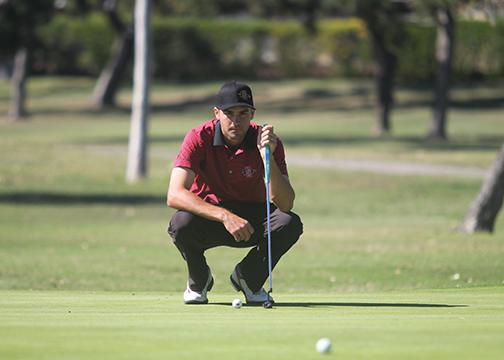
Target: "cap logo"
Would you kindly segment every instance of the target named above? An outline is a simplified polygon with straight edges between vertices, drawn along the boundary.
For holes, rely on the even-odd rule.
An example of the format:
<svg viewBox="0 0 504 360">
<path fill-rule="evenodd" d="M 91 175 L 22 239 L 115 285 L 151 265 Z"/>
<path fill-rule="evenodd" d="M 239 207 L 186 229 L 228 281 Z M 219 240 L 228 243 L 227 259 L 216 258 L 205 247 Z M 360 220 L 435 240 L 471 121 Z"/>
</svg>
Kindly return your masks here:
<svg viewBox="0 0 504 360">
<path fill-rule="evenodd" d="M 246 90 L 243 90 L 239 91 L 238 94 L 237 94 L 239 98 L 245 101 L 250 101 L 251 97 L 251 96 Z"/>
</svg>

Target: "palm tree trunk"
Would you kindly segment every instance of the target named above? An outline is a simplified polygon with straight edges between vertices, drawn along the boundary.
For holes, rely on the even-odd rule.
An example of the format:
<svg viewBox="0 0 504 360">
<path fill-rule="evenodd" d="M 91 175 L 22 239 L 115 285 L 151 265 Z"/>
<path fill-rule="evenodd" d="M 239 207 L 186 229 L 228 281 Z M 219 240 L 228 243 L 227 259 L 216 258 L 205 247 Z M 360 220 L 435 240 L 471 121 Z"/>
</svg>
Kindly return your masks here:
<svg viewBox="0 0 504 360">
<path fill-rule="evenodd" d="M 136 0 L 135 11 L 135 32 L 134 83 L 132 106 L 132 113 L 129 139 L 128 160 L 126 178 L 128 182 L 135 182 L 146 176 L 147 172 L 147 128 L 149 104 L 149 80 L 150 68 L 149 63 L 150 55 L 149 51 L 150 45 L 150 0 Z"/>
</svg>

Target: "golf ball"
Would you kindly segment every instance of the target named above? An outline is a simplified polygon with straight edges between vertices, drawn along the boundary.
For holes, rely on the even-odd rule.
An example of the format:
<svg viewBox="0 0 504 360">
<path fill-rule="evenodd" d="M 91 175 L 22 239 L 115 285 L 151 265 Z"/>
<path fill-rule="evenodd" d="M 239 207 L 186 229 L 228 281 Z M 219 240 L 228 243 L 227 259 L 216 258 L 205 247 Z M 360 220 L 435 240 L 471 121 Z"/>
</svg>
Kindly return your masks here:
<svg viewBox="0 0 504 360">
<path fill-rule="evenodd" d="M 322 338 L 318 340 L 316 344 L 316 351 L 320 353 L 329 353 L 331 349 L 331 341 L 327 338 Z"/>
<path fill-rule="evenodd" d="M 241 300 L 237 298 L 232 301 L 232 305 L 234 309 L 235 308 L 238 309 L 242 307 L 242 302 Z"/>
</svg>

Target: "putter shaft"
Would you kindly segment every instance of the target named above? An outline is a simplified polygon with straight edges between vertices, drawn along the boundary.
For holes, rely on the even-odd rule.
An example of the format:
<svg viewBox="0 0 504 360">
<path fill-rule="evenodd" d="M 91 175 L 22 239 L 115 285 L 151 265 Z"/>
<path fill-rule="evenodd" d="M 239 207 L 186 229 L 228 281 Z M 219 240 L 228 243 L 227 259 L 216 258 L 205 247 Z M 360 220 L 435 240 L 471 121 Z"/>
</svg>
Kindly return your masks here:
<svg viewBox="0 0 504 360">
<path fill-rule="evenodd" d="M 269 281 L 269 285 L 268 298 L 271 299 L 270 295 L 272 291 L 272 264 L 271 241 L 271 235 L 270 212 L 270 191 L 269 187 L 270 183 L 270 149 L 269 145 L 265 145 L 265 176 L 266 198 L 266 207 L 267 231 L 268 253 L 268 263 Z"/>
</svg>

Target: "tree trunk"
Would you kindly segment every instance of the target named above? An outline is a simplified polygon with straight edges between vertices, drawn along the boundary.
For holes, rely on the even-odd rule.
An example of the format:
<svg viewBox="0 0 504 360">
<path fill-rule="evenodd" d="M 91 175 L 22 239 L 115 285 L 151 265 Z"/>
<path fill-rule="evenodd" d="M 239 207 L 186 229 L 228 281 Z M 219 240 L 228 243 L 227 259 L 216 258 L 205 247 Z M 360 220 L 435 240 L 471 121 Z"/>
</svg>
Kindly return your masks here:
<svg viewBox="0 0 504 360">
<path fill-rule="evenodd" d="M 115 106 L 116 102 L 115 99 L 122 75 L 131 56 L 133 47 L 133 32 L 131 28 L 127 28 L 121 36 L 114 44 L 111 57 L 100 75 L 93 92 L 92 101 L 94 107 L 98 109 L 102 109 L 108 106 Z"/>
<path fill-rule="evenodd" d="M 93 106 L 98 109 L 102 109 L 108 106 L 116 106 L 115 97 L 120 84 L 121 77 L 132 54 L 133 46 L 133 30 L 131 26 L 126 26 L 122 21 L 117 12 L 117 0 L 104 0 L 102 4 L 102 8 L 106 15 L 111 25 L 119 36 L 113 45 L 110 58 L 100 75 L 93 92 L 92 99 Z"/>
<path fill-rule="evenodd" d="M 13 73 L 11 80 L 11 102 L 8 116 L 11 121 L 18 121 L 27 116 L 26 107 L 26 83 L 28 67 L 28 63 L 29 51 L 27 47 L 22 47 L 17 50 L 14 60 Z"/>
<path fill-rule="evenodd" d="M 447 139 L 446 131 L 447 107 L 448 109 L 450 80 L 455 36 L 454 37 L 455 27 L 454 19 L 450 8 L 440 7 L 435 10 L 435 15 L 437 26 L 436 51 L 437 70 L 434 97 L 434 103 L 432 120 L 427 135 L 431 139 Z"/>
<path fill-rule="evenodd" d="M 390 114 L 393 104 L 393 97 L 394 81 L 397 64 L 397 57 L 388 49 L 384 35 L 384 30 L 375 25 L 373 20 L 368 19 L 366 22 L 368 30 L 371 36 L 372 47 L 374 56 L 374 68 L 377 94 L 376 121 L 375 131 L 378 135 L 389 134 L 391 130 Z"/>
<path fill-rule="evenodd" d="M 320 6 L 320 0 L 309 0 L 304 3 L 302 21 L 305 28 L 309 33 L 313 35 L 317 32 L 317 11 Z"/>
<path fill-rule="evenodd" d="M 128 162 L 126 178 L 128 182 L 135 182 L 147 175 L 147 132 L 149 93 L 149 72 L 150 24 L 150 0 L 136 0 L 135 9 L 135 32 L 134 83 L 132 105 L 132 112 L 129 142 Z"/>
<path fill-rule="evenodd" d="M 484 181 L 479 194 L 471 206 L 462 225 L 462 231 L 470 233 L 479 232 L 493 232 L 495 220 L 502 206 L 504 194 L 504 144 L 500 150 L 496 158 Z"/>
</svg>

